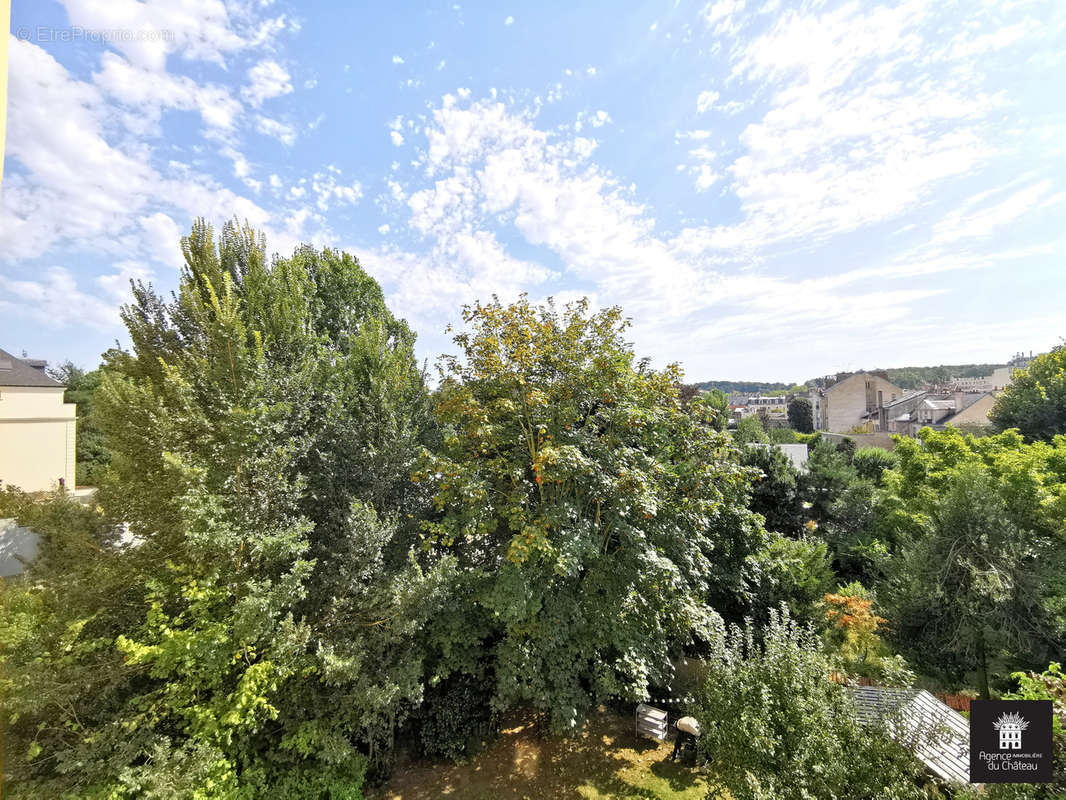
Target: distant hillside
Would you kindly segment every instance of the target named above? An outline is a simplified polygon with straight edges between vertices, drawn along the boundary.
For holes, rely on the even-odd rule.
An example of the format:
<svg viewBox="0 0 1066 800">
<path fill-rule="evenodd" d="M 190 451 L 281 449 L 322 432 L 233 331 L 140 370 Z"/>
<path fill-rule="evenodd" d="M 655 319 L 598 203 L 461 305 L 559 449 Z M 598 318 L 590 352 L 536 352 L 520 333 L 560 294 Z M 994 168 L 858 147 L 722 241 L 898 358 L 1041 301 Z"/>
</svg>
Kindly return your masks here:
<svg viewBox="0 0 1066 800">
<path fill-rule="evenodd" d="M 978 377 L 991 374 L 993 370 L 1004 364 L 967 364 L 965 365 L 949 365 L 860 370 L 865 372 L 879 374 L 903 389 L 915 389 L 929 383 L 943 383 L 955 377 Z M 809 385 L 820 383 L 822 378 L 808 380 Z M 852 373 L 840 373 L 841 378 Z"/>
<path fill-rule="evenodd" d="M 793 384 L 784 383 L 743 381 L 706 381 L 695 384 L 699 389 L 707 391 L 716 388 L 726 393 L 737 392 L 755 394 L 762 394 L 767 392 L 789 390 Z"/>
<path fill-rule="evenodd" d="M 943 383 L 954 377 L 978 377 L 991 374 L 993 370 L 1004 365 L 1000 364 L 968 364 L 964 365 L 949 365 L 859 370 L 880 375 L 903 389 L 916 389 L 928 383 Z M 793 384 L 778 382 L 711 380 L 694 384 L 701 390 L 719 389 L 727 393 L 735 392 L 757 394 L 786 391 L 793 388 Z M 823 385 L 824 377 L 809 379 L 805 385 L 812 386 Z M 839 373 L 840 377 L 844 378 L 853 373 Z"/>
</svg>

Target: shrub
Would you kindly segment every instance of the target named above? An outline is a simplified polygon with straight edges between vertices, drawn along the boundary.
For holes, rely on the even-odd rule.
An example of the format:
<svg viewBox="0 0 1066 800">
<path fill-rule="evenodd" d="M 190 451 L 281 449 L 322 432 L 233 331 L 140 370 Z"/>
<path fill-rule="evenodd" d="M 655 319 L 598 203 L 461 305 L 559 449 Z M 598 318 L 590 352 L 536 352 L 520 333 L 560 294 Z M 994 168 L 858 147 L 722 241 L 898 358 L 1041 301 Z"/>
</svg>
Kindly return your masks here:
<svg viewBox="0 0 1066 800">
<path fill-rule="evenodd" d="M 724 630 L 707 665 L 707 674 L 698 692 L 695 714 L 705 728 L 699 742 L 700 751 L 712 760 L 719 782 L 711 796 L 744 800 L 808 800 L 812 798 L 896 799 L 929 797 L 923 789 L 919 763 L 910 752 L 881 733 L 858 723 L 848 690 L 830 680 L 830 664 L 813 629 L 797 624 L 784 609 L 771 614 L 770 621 L 760 635 L 751 622 Z"/>
<path fill-rule="evenodd" d="M 858 473 L 859 477 L 872 481 L 880 486 L 882 474 L 885 470 L 894 468 L 898 463 L 898 458 L 890 451 L 875 447 L 864 447 L 856 450 L 852 459 L 852 464 Z"/>
<path fill-rule="evenodd" d="M 772 428 L 767 431 L 771 443 L 780 444 L 789 444 L 796 443 L 797 439 L 797 433 L 789 428 Z"/>
<path fill-rule="evenodd" d="M 491 682 L 468 675 L 457 675 L 427 691 L 424 703 L 419 713 L 419 742 L 422 753 L 428 758 L 457 760 L 475 753 L 484 741 L 495 736 L 498 729 L 498 717 L 492 710 L 488 700 L 494 691 Z"/>
</svg>

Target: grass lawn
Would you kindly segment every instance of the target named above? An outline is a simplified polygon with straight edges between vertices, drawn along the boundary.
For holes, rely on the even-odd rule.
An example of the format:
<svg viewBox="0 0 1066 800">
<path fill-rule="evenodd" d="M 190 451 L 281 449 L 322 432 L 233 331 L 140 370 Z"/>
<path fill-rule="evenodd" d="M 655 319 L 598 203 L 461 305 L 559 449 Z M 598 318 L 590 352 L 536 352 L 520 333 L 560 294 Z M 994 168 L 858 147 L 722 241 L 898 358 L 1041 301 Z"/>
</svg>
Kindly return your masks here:
<svg viewBox="0 0 1066 800">
<path fill-rule="evenodd" d="M 635 798 L 646 800 L 703 800 L 708 784 L 697 771 L 666 761 L 673 743 L 659 744 L 649 739 L 639 739 L 634 735 L 632 719 L 602 710 L 592 716 L 582 735 L 573 739 L 539 738 L 531 720 L 519 720 L 505 727 L 497 743 L 463 764 L 444 763 L 399 765 L 387 786 L 369 792 L 370 800 L 430 800 L 443 797 L 464 800 L 575 798 L 587 800 L 617 800 Z"/>
</svg>

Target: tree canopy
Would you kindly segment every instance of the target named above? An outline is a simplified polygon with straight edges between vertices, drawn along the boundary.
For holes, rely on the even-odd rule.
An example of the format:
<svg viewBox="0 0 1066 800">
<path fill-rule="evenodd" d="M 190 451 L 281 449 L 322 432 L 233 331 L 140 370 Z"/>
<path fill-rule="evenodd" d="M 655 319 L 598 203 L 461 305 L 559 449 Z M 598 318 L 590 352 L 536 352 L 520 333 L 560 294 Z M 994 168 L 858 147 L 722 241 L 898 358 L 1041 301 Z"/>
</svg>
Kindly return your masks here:
<svg viewBox="0 0 1066 800">
<path fill-rule="evenodd" d="M 1026 445 L 1016 432 L 974 439 L 949 428 L 945 432 L 921 431 L 921 441 L 901 440 L 895 451 L 900 465 L 883 473 L 885 488 L 878 513 L 884 525 L 898 530 L 900 557 L 895 561 L 885 595 L 893 616 L 899 645 L 926 671 L 960 678 L 968 671 L 976 671 L 980 689 L 988 697 L 991 665 L 1006 654 L 1014 664 L 1043 665 L 1066 644 L 1066 527 L 1066 437 L 1058 437 L 1053 444 Z"/>
<path fill-rule="evenodd" d="M 452 553 L 470 576 L 471 617 L 489 620 L 486 645 L 490 648 L 497 706 L 527 703 L 547 711 L 556 730 L 578 727 L 592 704 L 604 698 L 644 699 L 651 684 L 667 682 L 671 651 L 710 634 L 715 596 L 743 594 L 745 559 L 764 543 L 765 533 L 744 502 L 748 480 L 729 438 L 715 429 L 700 403 L 683 410 L 678 400 L 679 375 L 676 366 L 658 372 L 637 361 L 623 337 L 627 324 L 616 307 L 590 315 L 586 302 L 537 308 L 524 299 L 514 304 L 477 304 L 463 312 L 469 329 L 454 336 L 460 353 L 443 359 L 437 409 L 444 441 L 439 452 L 426 451 L 417 479 L 432 482 L 437 513 L 425 525 L 428 540 Z"/>
<path fill-rule="evenodd" d="M 413 334 L 387 311 L 378 287 L 349 255 L 305 248 L 267 265 L 262 238 L 234 224 L 223 226 L 217 242 L 211 227 L 199 221 L 182 243 L 186 261 L 176 296 L 167 301 L 139 283 L 123 315 L 134 349 L 110 352 L 95 413 L 113 458 L 98 496 L 103 521 L 51 526 L 56 551 L 85 540 L 98 543 L 91 559 L 70 562 L 62 580 L 46 557 L 4 596 L 5 609 L 22 610 L 19 638 L 0 637 L 5 668 L 33 656 L 18 649 L 24 641 L 62 644 L 69 656 L 45 662 L 36 680 L 65 688 L 66 695 L 5 694 L 5 707 L 18 718 L 11 731 L 30 756 L 14 767 L 23 796 L 193 796 L 207 785 L 211 796 L 358 796 L 365 765 L 387 750 L 406 709 L 421 700 L 423 615 L 441 604 L 433 564 L 407 556 L 425 493 L 408 479 L 412 460 L 431 429 L 426 391 L 412 354 Z M 116 526 L 106 520 L 122 520 L 130 546 L 105 546 Z M 93 592 L 89 569 L 105 587 L 122 586 L 111 595 Z"/>
<path fill-rule="evenodd" d="M 1061 345 L 1050 352 L 1034 358 L 1025 370 L 1015 371 L 1012 382 L 997 399 L 988 417 L 999 430 L 1017 428 L 1030 441 L 1049 441 L 1058 434 L 1066 434 L 1066 345 Z"/>
</svg>

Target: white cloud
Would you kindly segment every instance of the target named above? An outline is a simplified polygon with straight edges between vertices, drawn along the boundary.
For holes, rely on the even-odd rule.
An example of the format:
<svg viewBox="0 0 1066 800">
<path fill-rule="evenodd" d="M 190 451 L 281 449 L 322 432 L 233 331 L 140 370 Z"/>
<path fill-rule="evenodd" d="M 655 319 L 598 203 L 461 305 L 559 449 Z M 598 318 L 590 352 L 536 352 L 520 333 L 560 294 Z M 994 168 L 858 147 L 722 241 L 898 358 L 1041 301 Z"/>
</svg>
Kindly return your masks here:
<svg viewBox="0 0 1066 800">
<path fill-rule="evenodd" d="M 339 181 L 340 170 L 331 165 L 324 170 L 313 174 L 311 181 L 311 189 L 316 199 L 316 206 L 322 211 L 327 211 L 331 207 L 337 205 L 352 205 L 358 202 L 362 196 L 362 187 L 358 181 L 343 183 Z"/>
<path fill-rule="evenodd" d="M 255 5 L 218 0 L 110 0 L 103 4 L 96 0 L 60 0 L 67 12 L 71 25 L 90 31 L 134 31 L 140 35 L 116 37 L 111 44 L 138 67 L 158 71 L 164 71 L 168 55 L 179 54 L 186 60 L 202 60 L 224 65 L 226 56 L 253 48 L 270 45 L 282 31 L 294 29 L 295 24 L 284 15 L 268 18 L 259 17 Z"/>
<path fill-rule="evenodd" d="M 404 59 L 398 55 L 392 55 L 392 63 L 398 65 L 405 63 Z"/>
<path fill-rule="evenodd" d="M 11 314 L 28 318 L 46 327 L 60 329 L 72 326 L 87 326 L 104 330 L 112 329 L 119 323 L 119 303 L 83 291 L 78 285 L 77 278 L 67 269 L 60 267 L 51 267 L 44 270 L 37 280 L 19 280 L 0 274 L 0 310 L 6 315 Z M 103 287 L 110 292 L 113 286 L 121 277 L 119 273 L 107 278 Z"/>
<path fill-rule="evenodd" d="M 150 257 L 177 270 L 184 264 L 184 258 L 181 251 L 180 242 L 183 232 L 170 216 L 162 212 L 155 212 L 138 218 L 139 226 L 145 235 L 147 248 Z"/>
<path fill-rule="evenodd" d="M 242 96 L 255 107 L 261 106 L 264 101 L 291 93 L 293 89 L 289 72 L 274 60 L 266 59 L 260 61 L 247 71 L 250 83 L 242 89 Z"/>
<path fill-rule="evenodd" d="M 739 26 L 736 18 L 745 8 L 745 0 L 716 0 L 707 5 L 703 11 L 704 22 L 708 27 L 713 29 L 716 34 L 725 34 L 735 32 Z"/>
<path fill-rule="evenodd" d="M 104 92 L 124 105 L 135 109 L 135 113 L 126 119 L 139 121 L 141 131 L 155 131 L 163 109 L 196 110 L 208 127 L 227 131 L 232 130 L 241 111 L 241 105 L 225 87 L 214 85 L 199 85 L 188 77 L 176 76 L 160 71 L 154 71 L 132 65 L 118 54 L 106 52 L 101 56 L 101 69 L 94 74 L 94 82 Z"/>
<path fill-rule="evenodd" d="M 600 128 L 612 121 L 609 113 L 603 110 L 599 110 L 595 112 L 583 111 L 578 113 L 574 126 L 575 132 L 581 132 L 586 125 L 596 128 Z"/>
<path fill-rule="evenodd" d="M 118 305 L 132 301 L 130 281 L 150 282 L 154 276 L 152 270 L 141 262 L 127 260 L 115 264 L 117 271 L 113 274 L 96 277 L 96 284 Z"/>
<path fill-rule="evenodd" d="M 504 25 L 507 26 L 513 25 L 514 21 L 515 21 L 514 17 L 509 15 L 504 21 Z"/>
<path fill-rule="evenodd" d="M 295 128 L 289 124 L 261 115 L 257 115 L 256 120 L 256 129 L 261 133 L 276 139 L 289 147 L 295 143 L 297 136 Z"/>
<path fill-rule="evenodd" d="M 1013 193 L 994 205 L 983 203 L 988 193 L 984 193 L 977 201 L 965 204 L 959 209 L 950 213 L 935 226 L 932 244 L 939 245 L 949 244 L 964 239 L 993 236 L 1000 229 L 1016 221 L 1024 215 L 1040 206 L 1053 190 L 1052 180 L 1045 179 L 1033 183 Z M 978 211 L 970 211 L 973 205 L 983 205 Z"/>
<path fill-rule="evenodd" d="M 389 132 L 393 145 L 398 147 L 403 145 L 404 141 L 402 134 L 395 130 Z"/>
<path fill-rule="evenodd" d="M 732 80 L 742 93 L 748 85 L 769 97 L 764 114 L 746 126 L 739 137 L 739 151 L 727 167 L 714 170 L 727 176 L 744 213 L 741 224 L 694 230 L 686 234 L 719 251 L 752 251 L 784 239 L 818 239 L 885 221 L 915 209 L 943 181 L 977 170 L 995 156 L 996 146 L 986 133 L 985 121 L 1005 104 L 1002 96 L 983 90 L 980 80 L 960 81 L 952 77 L 952 57 L 946 51 L 920 65 L 917 54 L 934 51 L 925 39 L 931 6 L 928 0 L 907 0 L 899 5 L 864 8 L 848 3 L 831 10 L 792 10 L 779 15 L 767 30 L 750 40 L 741 42 L 732 52 Z M 742 12 L 742 3 L 722 2 L 707 7 L 708 21 L 717 24 Z M 713 92 L 701 94 L 697 107 L 708 108 L 718 99 Z M 705 187 L 712 174 L 700 167 L 699 175 Z"/>
<path fill-rule="evenodd" d="M 696 108 L 698 113 L 704 113 L 710 110 L 714 107 L 714 103 L 719 99 L 719 93 L 714 91 L 706 90 L 701 92 L 697 98 Z"/>
<path fill-rule="evenodd" d="M 387 235 L 390 231 L 390 224 L 382 224 L 377 229 L 380 235 Z"/>
</svg>

